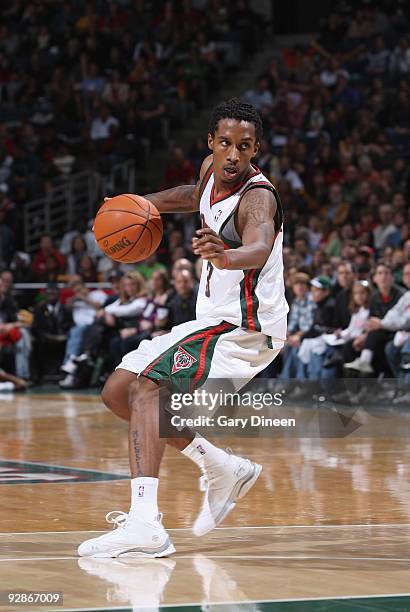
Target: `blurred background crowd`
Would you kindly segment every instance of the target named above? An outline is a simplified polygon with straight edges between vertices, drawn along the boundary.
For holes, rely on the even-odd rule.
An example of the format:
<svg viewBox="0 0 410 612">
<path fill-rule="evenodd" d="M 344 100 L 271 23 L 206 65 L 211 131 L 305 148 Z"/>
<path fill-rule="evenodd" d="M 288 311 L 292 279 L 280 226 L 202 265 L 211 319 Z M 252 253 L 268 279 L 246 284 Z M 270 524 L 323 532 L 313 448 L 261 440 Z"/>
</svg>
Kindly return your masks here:
<svg viewBox="0 0 410 612">
<path fill-rule="evenodd" d="M 156 255 L 136 266 L 114 264 L 98 251 L 91 231 L 92 219 L 80 219 L 57 241 L 43 235 L 34 257 L 24 252 L 19 224 L 24 205 L 79 169 L 92 166 L 103 171 L 119 161 L 135 157 L 142 166 L 155 148 L 166 147 L 168 130 L 177 130 L 207 103 L 207 90 L 218 91 L 227 72 L 235 71 L 269 32 L 269 23 L 244 0 L 233 5 L 222 0 L 167 2 L 17 2 L 1 11 L 0 48 L 0 336 L 3 385 L 25 387 L 28 381 L 59 380 L 62 387 L 98 385 L 103 376 L 144 339 L 166 332 L 172 325 L 195 318 L 195 301 L 200 265 L 190 249 L 196 217 L 166 216 L 164 239 Z M 334 5 L 331 13 L 324 15 L 316 38 L 307 43 L 278 47 L 243 98 L 257 107 L 263 119 L 264 136 L 256 163 L 278 188 L 285 212 L 284 255 L 286 292 L 290 306 L 288 342 L 281 356 L 264 375 L 283 378 L 335 380 L 344 376 L 393 377 L 410 381 L 410 23 L 404 4 L 397 2 Z M 195 182 L 200 164 L 207 151 L 204 132 L 186 149 L 174 148 L 161 181 L 162 188 Z M 15 283 L 44 282 L 48 287 L 37 292 L 15 288 Z M 105 283 L 92 289 L 86 283 Z"/>
</svg>

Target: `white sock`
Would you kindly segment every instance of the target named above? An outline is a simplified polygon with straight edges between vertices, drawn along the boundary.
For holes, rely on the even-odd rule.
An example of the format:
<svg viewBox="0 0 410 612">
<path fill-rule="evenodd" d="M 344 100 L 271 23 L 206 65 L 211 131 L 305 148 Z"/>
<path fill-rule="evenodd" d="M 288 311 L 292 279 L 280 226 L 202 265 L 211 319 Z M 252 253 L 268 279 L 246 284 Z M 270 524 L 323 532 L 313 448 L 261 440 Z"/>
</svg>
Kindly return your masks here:
<svg viewBox="0 0 410 612">
<path fill-rule="evenodd" d="M 373 357 L 373 351 L 372 351 L 369 349 L 363 349 L 360 356 L 360 360 L 362 363 L 370 365 Z"/>
<path fill-rule="evenodd" d="M 131 503 L 130 514 L 147 521 L 152 521 L 156 519 L 158 515 L 157 494 L 158 486 L 159 482 L 158 478 L 148 477 L 131 478 Z"/>
<path fill-rule="evenodd" d="M 215 446 L 204 438 L 196 436 L 186 448 L 182 450 L 182 453 L 193 461 L 202 469 L 210 469 L 225 464 L 226 461 L 229 455 L 223 450 Z"/>
</svg>

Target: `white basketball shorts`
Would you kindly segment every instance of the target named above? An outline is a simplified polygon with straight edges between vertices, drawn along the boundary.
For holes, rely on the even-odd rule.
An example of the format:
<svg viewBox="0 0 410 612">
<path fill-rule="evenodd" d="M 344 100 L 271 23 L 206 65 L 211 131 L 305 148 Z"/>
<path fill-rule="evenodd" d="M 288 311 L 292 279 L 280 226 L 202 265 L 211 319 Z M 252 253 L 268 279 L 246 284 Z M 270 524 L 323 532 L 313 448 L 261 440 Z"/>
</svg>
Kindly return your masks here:
<svg viewBox="0 0 410 612">
<path fill-rule="evenodd" d="M 193 320 L 173 327 L 169 333 L 156 337 L 151 340 L 143 340 L 137 349 L 124 356 L 117 369 L 124 369 L 157 381 L 166 382 L 180 389 L 193 389 L 201 387 L 208 378 L 235 379 L 242 381 L 244 385 L 270 364 L 279 353 L 284 343 L 282 339 L 271 338 L 260 332 L 251 331 L 226 322 L 208 318 Z"/>
</svg>

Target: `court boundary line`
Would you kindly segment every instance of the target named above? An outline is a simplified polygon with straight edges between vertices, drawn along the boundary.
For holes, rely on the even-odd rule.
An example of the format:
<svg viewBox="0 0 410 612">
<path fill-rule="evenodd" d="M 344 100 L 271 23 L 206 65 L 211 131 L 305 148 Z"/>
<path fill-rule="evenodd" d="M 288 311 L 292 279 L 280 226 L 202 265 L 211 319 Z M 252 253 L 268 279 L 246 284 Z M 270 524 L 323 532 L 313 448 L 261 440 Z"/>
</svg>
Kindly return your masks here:
<svg viewBox="0 0 410 612">
<path fill-rule="evenodd" d="M 282 525 L 252 526 L 236 526 L 218 527 L 214 528 L 214 531 L 230 530 L 259 529 L 324 529 L 359 528 L 363 527 L 372 528 L 379 528 L 410 527 L 410 523 L 401 523 L 397 524 L 335 524 L 313 525 Z M 25 532 L 0 532 L 0 536 L 7 535 L 24 535 L 47 534 L 57 534 L 92 533 L 105 533 L 106 530 L 66 530 L 62 531 L 47 531 Z M 188 527 L 184 528 L 168 528 L 168 531 L 193 531 Z"/>
<path fill-rule="evenodd" d="M 57 464 L 25 460 L 5 459 L 0 456 L 0 462 L 11 463 L 25 464 L 44 467 L 55 468 L 80 472 L 92 472 L 107 475 L 121 476 L 123 480 L 124 479 L 130 479 L 130 476 L 122 474 L 117 474 L 113 472 L 108 472 L 96 469 L 90 468 L 82 468 L 66 466 Z M 39 483 L 42 484 L 51 484 L 49 483 Z"/>
<path fill-rule="evenodd" d="M 315 560 L 324 561 L 372 561 L 401 562 L 410 563 L 410 557 L 404 558 L 374 557 L 350 557 L 328 556 L 315 556 L 311 555 L 299 556 L 271 555 L 239 555 L 206 555 L 206 558 L 213 559 L 222 559 L 226 560 L 245 559 L 256 560 L 260 559 L 277 560 L 293 560 L 302 561 L 307 560 L 311 561 Z M 7 558 L 0 558 L 0 562 L 15 562 L 67 560 L 77 560 L 81 558 L 87 558 L 78 556 L 35 557 Z M 174 560 L 183 559 L 194 559 L 198 556 L 194 554 L 192 555 L 177 555 Z M 119 557 L 126 560 L 140 560 L 145 559 L 142 557 Z"/>
<path fill-rule="evenodd" d="M 296 598 L 271 600 L 273 599 L 251 600 L 221 601 L 213 602 L 206 602 L 207 605 L 233 605 L 260 604 L 269 603 L 273 604 L 290 602 L 335 601 L 339 600 L 364 599 L 393 598 L 409 597 L 410 593 L 400 593 L 398 594 L 357 595 L 350 595 L 323 597 Z M 165 604 L 159 603 L 159 608 L 185 607 L 194 606 L 200 607 L 204 605 L 203 601 L 199 602 L 179 603 Z M 103 612 L 108 608 L 95 607 L 90 608 L 62 608 L 60 612 Z M 111 606 L 109 610 L 131 610 L 132 606 L 122 605 L 124 606 Z M 154 608 L 157 606 L 151 606 Z"/>
</svg>

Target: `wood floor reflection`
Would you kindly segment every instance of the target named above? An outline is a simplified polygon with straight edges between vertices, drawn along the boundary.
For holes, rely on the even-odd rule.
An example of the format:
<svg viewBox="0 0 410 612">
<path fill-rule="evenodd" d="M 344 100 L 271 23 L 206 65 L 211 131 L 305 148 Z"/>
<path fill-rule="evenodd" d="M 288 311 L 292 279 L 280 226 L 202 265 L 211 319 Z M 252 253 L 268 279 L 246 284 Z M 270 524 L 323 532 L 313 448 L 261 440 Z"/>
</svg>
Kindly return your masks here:
<svg viewBox="0 0 410 612">
<path fill-rule="evenodd" d="M 221 528 L 197 540 L 189 531 L 200 505 L 196 467 L 181 455 L 168 448 L 160 474 L 160 507 L 177 549 L 177 555 L 164 560 L 107 559 L 77 559 L 74 553 L 79 542 L 106 527 L 104 518 L 107 511 L 129 507 L 129 480 L 95 480 L 78 470 L 95 471 L 96 479 L 102 474 L 128 475 L 126 425 L 109 414 L 94 395 L 24 395 L 0 400 L 0 525 L 0 556 L 1 590 L 64 591 L 64 608 L 107 608 L 119 606 L 158 606 L 162 604 L 212 603 L 401 594 L 410 592 L 410 445 L 405 437 L 364 437 L 366 433 L 339 439 L 300 438 L 219 439 L 218 443 L 225 444 L 263 464 L 263 472 L 253 491 L 242 501 Z M 76 468 L 59 483 L 58 468 L 36 484 L 36 465 Z M 390 415 L 398 428 L 407 414 Z M 15 465 L 25 465 L 25 473 L 19 474 Z M 0 610 L 9 610 L 5 603 Z"/>
</svg>

